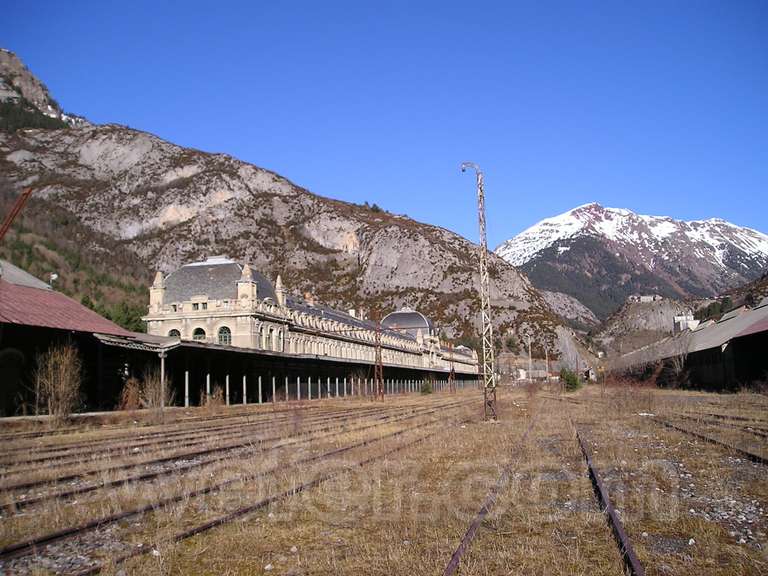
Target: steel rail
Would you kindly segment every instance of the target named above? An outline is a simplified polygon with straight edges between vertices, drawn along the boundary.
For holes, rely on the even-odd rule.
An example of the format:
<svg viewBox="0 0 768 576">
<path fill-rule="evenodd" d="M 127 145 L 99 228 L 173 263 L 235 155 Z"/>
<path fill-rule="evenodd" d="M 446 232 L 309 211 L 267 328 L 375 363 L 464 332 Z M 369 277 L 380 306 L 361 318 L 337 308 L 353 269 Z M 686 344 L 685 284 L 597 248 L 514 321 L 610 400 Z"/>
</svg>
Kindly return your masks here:
<svg viewBox="0 0 768 576">
<path fill-rule="evenodd" d="M 61 500 L 107 488 L 112 489 L 133 482 L 143 482 L 192 470 L 227 460 L 231 455 L 225 454 L 202 461 L 189 463 L 185 465 L 158 471 L 139 474 L 111 481 L 107 480 L 100 483 L 39 496 L 35 498 L 7 502 L 2 505 L 12 513 L 49 500 Z M 284 442 L 238 455 L 244 457 L 251 457 L 259 454 L 268 453 L 282 448 L 299 445 L 310 441 L 334 436 L 339 425 L 331 425 L 293 435 L 294 440 Z M 345 429 L 343 433 L 363 431 L 384 425 L 401 422 L 422 416 L 424 412 L 432 413 L 432 410 L 420 412 L 413 411 L 410 415 L 397 417 L 397 414 L 386 414 L 382 416 L 377 416 L 375 420 L 384 420 L 386 421 Z M 283 437 L 273 437 L 272 439 L 279 440 Z M 453 404 L 443 405 L 451 408 Z M 330 430 L 335 432 L 322 434 Z"/>
<path fill-rule="evenodd" d="M 714 413 L 703 413 L 704 415 L 719 419 L 726 420 L 733 420 L 737 421 L 750 422 L 756 424 L 768 424 L 768 421 L 755 418 L 748 417 L 736 415 L 729 415 Z"/>
<path fill-rule="evenodd" d="M 753 462 L 763 465 L 768 465 L 768 458 L 762 456 L 735 446 L 731 444 L 693 431 L 679 426 L 661 418 L 653 417 L 652 421 L 674 430 L 684 433 L 701 440 L 727 449 L 743 456 Z"/>
<path fill-rule="evenodd" d="M 232 485 L 256 480 L 308 463 L 325 460 L 360 447 L 366 446 L 378 441 L 393 437 L 431 425 L 440 423 L 440 420 L 433 420 L 374 438 L 361 441 L 347 446 L 297 460 L 287 467 L 281 464 L 264 471 L 239 476 L 210 485 L 206 487 L 159 499 L 142 506 L 85 522 L 80 525 L 63 529 L 15 543 L 0 549 L 0 560 L 7 560 L 34 553 L 42 546 L 65 540 L 83 533 L 107 526 L 126 519 L 136 517 L 169 505 L 222 490 Z M 461 406 L 470 405 L 471 401 L 463 402 Z M 437 412 L 439 408 L 431 411 L 431 413 Z"/>
<path fill-rule="evenodd" d="M 0 485 L 0 490 L 6 491 L 17 490 L 25 490 L 41 486 L 53 485 L 90 476 L 107 472 L 113 472 L 154 465 L 197 457 L 227 450 L 232 451 L 251 445 L 255 442 L 260 442 L 274 439 L 274 437 L 262 437 L 258 435 L 261 430 L 250 431 L 248 435 L 242 436 L 239 442 L 216 446 L 207 445 L 198 449 L 148 460 L 134 461 L 102 467 L 96 467 L 74 473 L 51 477 L 32 481 L 20 482 L 13 484 Z M 328 421 L 339 421 L 339 416 L 330 416 L 315 419 L 308 423 L 316 424 Z M 93 461 L 87 461 L 83 463 L 97 465 L 107 458 Z M 236 434 L 228 435 L 228 438 L 237 438 Z M 54 465 L 51 469 L 58 467 Z"/>
<path fill-rule="evenodd" d="M 280 438 L 278 437 L 256 438 L 247 435 L 244 440 L 222 446 L 209 447 L 170 456 L 137 462 L 132 462 L 82 471 L 77 473 L 33 481 L 0 486 L 1 490 L 6 491 L 27 489 L 79 479 L 95 474 L 99 474 L 164 463 L 201 456 L 226 450 L 231 451 L 252 445 L 254 441 L 268 441 Z M 311 421 L 306 421 L 302 424 L 316 424 L 329 421 L 338 422 L 346 422 L 359 417 L 354 414 L 347 417 L 319 415 L 319 417 Z M 392 408 L 380 408 L 379 413 L 393 413 Z M 363 418 L 372 414 L 368 413 Z"/>
<path fill-rule="evenodd" d="M 131 433 L 101 437 L 91 440 L 81 440 L 73 439 L 67 443 L 13 447 L 0 451 L 0 456 L 8 456 L 20 452 L 44 455 L 74 449 L 114 444 L 123 441 L 151 441 L 156 438 L 161 439 L 198 433 L 202 431 L 213 431 L 238 425 L 243 421 L 248 422 L 254 420 L 260 422 L 286 420 L 300 411 L 304 412 L 317 413 L 322 406 L 298 407 L 292 410 L 282 410 L 278 412 L 265 412 L 261 414 L 257 412 L 245 413 L 212 419 L 210 426 L 191 426 L 181 428 L 172 424 L 161 425 L 164 429 L 139 434 Z M 20 461 L 6 460 L 3 464 L 21 463 Z M 215 423 L 215 420 L 230 420 L 233 422 L 221 423 Z M 340 407 L 333 411 L 338 412 L 350 411 Z M 98 429 L 93 431 L 99 433 Z"/>
<path fill-rule="evenodd" d="M 171 419 L 159 424 L 149 423 L 142 423 L 136 428 L 178 427 L 179 424 L 230 419 L 244 417 L 251 415 L 255 416 L 300 410 L 309 410 L 321 408 L 321 404 L 317 403 L 313 400 L 289 401 L 281 401 L 277 406 L 270 403 L 222 406 L 219 413 L 189 416 Z M 125 424 L 120 423 L 91 427 L 87 424 L 80 424 L 64 428 L 23 432 L 14 432 L 0 433 L 0 442 L 40 438 L 56 439 L 62 436 L 92 432 L 117 431 L 125 429 Z M 116 416 L 123 415 L 126 419 L 130 419 L 132 411 L 115 411 L 110 413 Z M 171 407 L 180 410 L 200 410 L 205 407 L 198 406 L 189 408 Z M 148 416 L 152 413 L 147 409 L 141 409 L 141 416 Z M 111 439 L 117 439 L 122 436 L 115 436 Z"/>
<path fill-rule="evenodd" d="M 571 421 L 573 426 L 585 460 L 596 497 L 609 524 L 626 568 L 634 576 L 644 576 L 644 570 L 634 550 L 615 509 L 610 500 L 608 492 L 597 469 L 592 460 L 590 451 L 583 436 Z"/>
<path fill-rule="evenodd" d="M 473 541 L 480 526 L 495 504 L 499 495 L 509 482 L 513 470 L 517 463 L 517 459 L 528 436 L 534 425 L 537 415 L 533 415 L 523 435 L 516 443 L 509 462 L 504 468 L 495 485 L 491 487 L 480 509 L 474 518 L 455 551 L 453 553 L 443 572 L 443 576 L 450 576 L 456 572 L 462 557 Z"/>
<path fill-rule="evenodd" d="M 180 440 L 174 447 L 192 446 L 206 442 L 211 436 L 201 436 L 202 433 L 213 432 L 221 432 L 214 437 L 219 439 L 229 436 L 237 436 L 237 431 L 246 429 L 263 428 L 293 422 L 289 414 L 272 419 L 260 419 L 256 421 L 236 422 L 220 426 L 186 431 L 177 433 L 172 432 L 149 439 L 137 438 L 138 442 L 129 443 L 131 448 L 151 446 L 157 446 L 156 450 L 143 451 L 142 454 L 163 449 L 165 444 Z M 59 461 L 85 454 L 94 454 L 94 447 L 85 447 L 81 449 L 68 447 L 62 450 L 37 452 L 35 457 L 24 460 L 6 461 L 0 462 L 3 466 L 14 466 L 14 469 L 6 470 L 6 474 L 17 474 L 28 470 L 18 467 L 39 462 L 46 462 L 48 468 L 69 463 Z M 114 448 L 118 447 L 125 451 L 126 443 L 131 438 L 127 438 L 120 441 L 111 441 L 99 447 L 97 454 L 101 454 L 103 458 L 108 458 L 118 451 Z M 349 414 L 350 410 L 340 410 L 327 411 L 301 416 L 307 418 L 339 414 Z M 355 413 L 364 415 L 374 409 L 367 407 L 361 409 Z M 197 438 L 197 441 L 182 442 L 184 440 Z M 51 452 L 65 452 L 62 454 L 51 454 Z M 101 459 L 92 457 L 91 461 Z M 72 460 L 77 463 L 81 460 Z"/>
<path fill-rule="evenodd" d="M 678 414 L 675 414 L 674 417 L 690 420 L 700 423 L 706 426 L 710 426 L 723 428 L 727 428 L 747 434 L 751 434 L 759 437 L 768 439 L 768 432 L 758 428 L 756 428 L 747 424 L 737 424 L 730 422 L 725 422 L 715 419 L 702 418 L 694 416 Z"/>
</svg>

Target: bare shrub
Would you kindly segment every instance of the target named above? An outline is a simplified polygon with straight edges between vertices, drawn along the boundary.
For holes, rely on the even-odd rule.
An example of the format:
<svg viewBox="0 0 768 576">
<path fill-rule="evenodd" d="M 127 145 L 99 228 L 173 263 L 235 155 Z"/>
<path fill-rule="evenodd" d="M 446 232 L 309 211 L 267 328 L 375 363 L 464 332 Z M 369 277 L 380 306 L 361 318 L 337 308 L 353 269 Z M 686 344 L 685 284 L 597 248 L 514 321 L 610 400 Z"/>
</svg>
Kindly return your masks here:
<svg viewBox="0 0 768 576">
<path fill-rule="evenodd" d="M 121 393 L 120 400 L 118 406 L 118 410 L 138 410 L 141 406 L 141 383 L 136 377 L 131 377 L 126 382 Z"/>
<path fill-rule="evenodd" d="M 214 385 L 212 392 L 205 400 L 205 407 L 209 409 L 214 410 L 224 405 L 224 395 L 222 387 L 219 385 Z"/>
<path fill-rule="evenodd" d="M 52 344 L 44 353 L 38 354 L 35 375 L 35 401 L 37 406 L 46 405 L 48 415 L 53 417 L 54 421 L 60 423 L 77 408 L 80 402 L 80 390 L 82 374 L 82 364 L 75 346 L 71 344 Z"/>
<path fill-rule="evenodd" d="M 122 390 L 118 407 L 122 410 L 136 410 L 141 408 L 150 409 L 158 409 L 161 407 L 162 389 L 159 370 L 148 369 L 144 373 L 142 379 L 132 377 L 127 380 Z M 175 399 L 175 394 L 170 380 L 166 378 L 165 387 L 165 406 L 172 405 Z"/>
<path fill-rule="evenodd" d="M 141 391 L 140 395 L 142 408 L 153 409 L 160 408 L 163 404 L 161 401 L 163 398 L 163 389 L 160 371 L 155 369 L 147 369 L 144 374 L 143 380 L 141 384 Z M 168 406 L 173 404 L 175 397 L 171 381 L 167 378 L 165 382 L 164 400 L 164 405 Z"/>
</svg>

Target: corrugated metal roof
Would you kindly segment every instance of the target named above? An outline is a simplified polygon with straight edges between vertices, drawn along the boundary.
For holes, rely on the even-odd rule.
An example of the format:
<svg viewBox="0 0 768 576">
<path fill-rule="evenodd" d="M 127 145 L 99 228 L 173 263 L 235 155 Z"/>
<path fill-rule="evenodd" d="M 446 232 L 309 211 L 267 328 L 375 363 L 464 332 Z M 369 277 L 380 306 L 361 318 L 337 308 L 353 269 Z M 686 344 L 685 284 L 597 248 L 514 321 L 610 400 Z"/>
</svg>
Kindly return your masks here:
<svg viewBox="0 0 768 576">
<path fill-rule="evenodd" d="M 703 329 L 698 329 L 693 332 L 689 349 L 689 353 L 719 347 L 734 338 L 759 331 L 759 327 L 768 319 L 768 307 L 759 307 L 753 310 L 741 309 L 730 312 L 717 322 L 707 325 Z M 757 327 L 753 332 L 752 326 Z"/>
<path fill-rule="evenodd" d="M 0 267 L 2 271 L 1 277 L 12 284 L 37 288 L 44 289 L 51 289 L 50 285 L 42 281 L 20 268 L 5 260 L 0 259 Z"/>
<path fill-rule="evenodd" d="M 43 327 L 83 332 L 127 335 L 131 333 L 61 293 L 51 290 L 13 284 L 0 278 L 0 322 L 12 324 Z"/>
</svg>

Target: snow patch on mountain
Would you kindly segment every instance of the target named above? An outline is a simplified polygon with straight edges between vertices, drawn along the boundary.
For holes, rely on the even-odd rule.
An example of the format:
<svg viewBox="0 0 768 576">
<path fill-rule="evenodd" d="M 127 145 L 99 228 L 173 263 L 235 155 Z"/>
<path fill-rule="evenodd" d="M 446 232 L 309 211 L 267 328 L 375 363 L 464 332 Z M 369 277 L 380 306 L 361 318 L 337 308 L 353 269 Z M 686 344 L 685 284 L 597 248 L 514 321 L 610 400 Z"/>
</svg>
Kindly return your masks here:
<svg viewBox="0 0 768 576">
<path fill-rule="evenodd" d="M 495 250 L 498 255 L 515 266 L 521 266 L 531 260 L 540 252 L 559 242 L 580 236 L 592 236 L 608 240 L 619 245 L 635 247 L 639 256 L 649 268 L 653 269 L 655 257 L 669 257 L 672 245 L 691 244 L 696 256 L 712 261 L 722 268 L 727 268 L 729 254 L 735 250 L 768 263 L 768 235 L 752 229 L 735 225 L 718 218 L 690 221 L 675 220 L 669 217 L 640 215 L 626 209 L 603 207 L 596 203 L 590 203 L 573 209 L 560 215 L 545 219 L 502 244 Z"/>
</svg>

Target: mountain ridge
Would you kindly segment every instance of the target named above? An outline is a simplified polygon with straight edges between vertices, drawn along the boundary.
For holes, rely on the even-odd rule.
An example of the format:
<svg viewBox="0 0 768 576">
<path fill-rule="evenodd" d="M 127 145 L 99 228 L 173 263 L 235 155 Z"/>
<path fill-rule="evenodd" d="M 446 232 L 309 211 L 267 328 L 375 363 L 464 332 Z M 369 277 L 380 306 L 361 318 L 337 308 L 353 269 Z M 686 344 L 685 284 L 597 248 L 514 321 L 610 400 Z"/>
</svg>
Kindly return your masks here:
<svg viewBox="0 0 768 576">
<path fill-rule="evenodd" d="M 673 298 L 713 297 L 731 288 L 753 280 L 768 266 L 768 236 L 751 228 L 738 226 L 719 218 L 685 221 L 663 216 L 640 215 L 626 209 L 604 207 L 596 202 L 579 206 L 562 214 L 542 220 L 496 248 L 497 254 L 526 273 L 539 289 L 563 292 L 579 300 L 601 318 L 605 318 L 618 308 L 633 293 L 654 293 Z"/>
<path fill-rule="evenodd" d="M 126 263 L 137 257 L 144 269 L 169 271 L 185 262 L 223 253 L 252 264 L 273 279 L 280 273 L 288 288 L 298 294 L 310 292 L 321 301 L 340 308 L 367 309 L 371 317 L 406 305 L 424 311 L 448 337 L 477 346 L 478 316 L 476 245 L 451 231 L 370 207 L 318 196 L 276 173 L 226 155 L 185 148 L 145 132 L 114 124 L 96 126 L 84 123 L 58 129 L 21 128 L 0 132 L 0 173 L 9 188 L 18 192 L 25 185 L 35 185 L 35 201 L 66 211 L 87 232 L 80 235 L 82 251 L 100 254 L 110 251 L 126 255 Z M 491 255 L 492 302 L 499 343 L 507 333 L 532 336 L 533 341 L 565 356 L 578 353 L 572 335 L 525 276 L 501 259 Z"/>
</svg>

